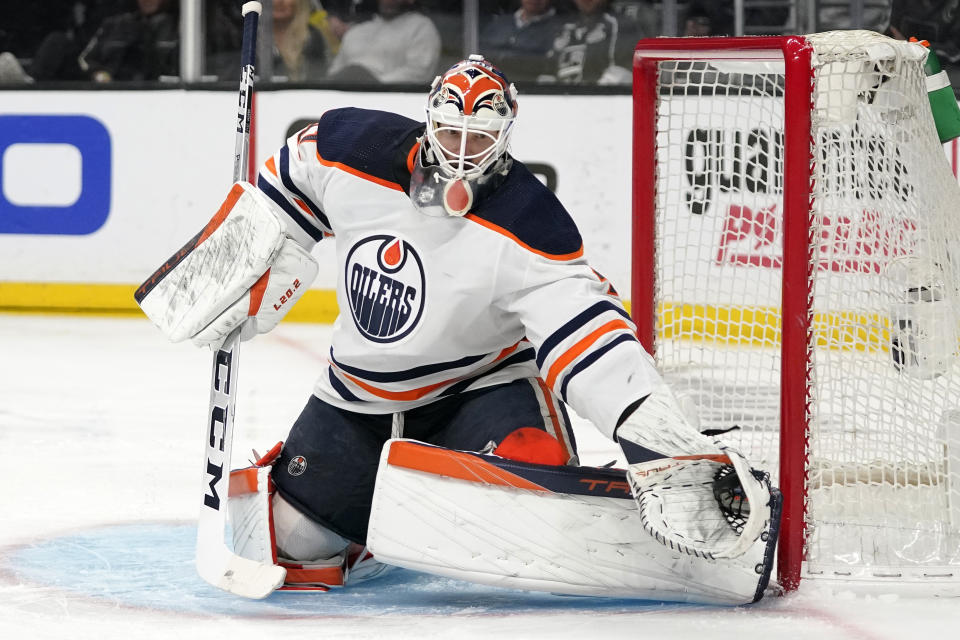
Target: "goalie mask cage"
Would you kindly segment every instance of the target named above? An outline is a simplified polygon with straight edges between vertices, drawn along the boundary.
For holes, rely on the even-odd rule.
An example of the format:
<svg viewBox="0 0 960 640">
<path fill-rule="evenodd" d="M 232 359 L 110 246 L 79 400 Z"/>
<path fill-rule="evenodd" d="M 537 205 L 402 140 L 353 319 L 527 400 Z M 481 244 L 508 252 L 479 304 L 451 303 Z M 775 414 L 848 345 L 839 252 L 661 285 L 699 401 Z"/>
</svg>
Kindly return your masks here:
<svg viewBox="0 0 960 640">
<path fill-rule="evenodd" d="M 742 451 L 756 467 L 770 471 L 786 497 L 777 561 L 780 584 L 795 589 L 802 575 L 868 581 L 930 584 L 933 591 L 956 593 L 960 580 L 960 367 L 957 363 L 960 268 L 960 193 L 936 133 L 925 90 L 925 48 L 862 30 L 787 37 L 659 38 L 640 41 L 634 57 L 634 153 L 632 306 L 640 337 L 700 429 L 733 429 L 719 437 Z"/>
</svg>

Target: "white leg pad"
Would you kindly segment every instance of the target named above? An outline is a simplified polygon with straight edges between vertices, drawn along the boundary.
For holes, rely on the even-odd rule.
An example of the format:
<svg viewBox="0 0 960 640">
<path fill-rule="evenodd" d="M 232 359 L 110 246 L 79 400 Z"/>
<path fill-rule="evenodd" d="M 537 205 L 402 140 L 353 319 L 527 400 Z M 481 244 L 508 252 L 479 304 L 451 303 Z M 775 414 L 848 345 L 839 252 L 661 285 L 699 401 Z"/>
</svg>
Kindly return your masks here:
<svg viewBox="0 0 960 640">
<path fill-rule="evenodd" d="M 232 485 L 228 502 L 229 520 L 234 546 L 234 553 L 242 557 L 262 563 L 269 564 L 277 564 L 270 521 L 270 508 L 271 496 L 269 476 L 272 466 L 264 466 L 235 472 L 231 475 Z M 254 472 L 256 479 L 256 487 L 246 487 L 244 491 L 238 490 L 238 477 L 248 481 Z"/>
<path fill-rule="evenodd" d="M 457 452 L 409 441 L 393 440 L 387 442 L 380 462 L 368 534 L 368 547 L 381 562 L 444 576 L 503 587 L 569 594 L 621 597 L 697 603 L 735 605 L 753 602 L 761 596 L 769 574 L 776 534 L 775 529 L 739 558 L 710 558 L 666 546 L 648 531 L 621 471 L 583 467 L 547 467 L 500 461 L 494 456 Z"/>
<path fill-rule="evenodd" d="M 337 535 L 310 521 L 275 494 L 270 476 L 271 465 L 232 470 L 228 506 L 235 554 L 268 566 L 277 565 L 283 568 L 282 584 L 277 585 L 277 590 L 316 591 L 327 591 L 331 588 L 343 586 L 346 574 L 346 542 Z M 274 507 L 278 499 L 280 506 L 280 530 L 285 542 L 304 554 L 318 551 L 321 555 L 298 559 L 282 558 L 278 553 Z M 332 547 L 333 551 L 326 555 L 326 551 Z"/>
</svg>

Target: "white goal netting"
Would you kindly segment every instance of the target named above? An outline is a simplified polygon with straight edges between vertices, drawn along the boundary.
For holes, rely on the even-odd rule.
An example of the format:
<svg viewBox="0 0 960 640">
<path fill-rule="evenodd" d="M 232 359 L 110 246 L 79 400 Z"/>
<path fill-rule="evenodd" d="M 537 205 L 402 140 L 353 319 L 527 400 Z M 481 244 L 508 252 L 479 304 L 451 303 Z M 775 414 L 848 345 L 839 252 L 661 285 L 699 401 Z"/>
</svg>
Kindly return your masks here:
<svg viewBox="0 0 960 640">
<path fill-rule="evenodd" d="M 924 48 L 868 32 L 834 32 L 806 36 L 812 48 L 810 119 L 808 182 L 812 194 L 805 210 L 789 209 L 784 200 L 784 131 L 798 123 L 784 120 L 785 72 L 798 73 L 781 59 L 741 60 L 734 51 L 657 56 L 656 131 L 654 306 L 657 363 L 681 399 L 698 414 L 701 429 L 733 429 L 721 436 L 778 479 L 783 387 L 805 385 L 807 446 L 794 444 L 790 455 L 806 455 L 805 574 L 857 579 L 960 580 L 960 192 L 937 137 L 924 85 Z M 804 299 L 810 329 L 804 362 L 782 362 L 781 336 L 782 306 L 783 294 Z M 805 279 L 783 283 L 784 216 L 804 216 L 809 262 Z"/>
</svg>

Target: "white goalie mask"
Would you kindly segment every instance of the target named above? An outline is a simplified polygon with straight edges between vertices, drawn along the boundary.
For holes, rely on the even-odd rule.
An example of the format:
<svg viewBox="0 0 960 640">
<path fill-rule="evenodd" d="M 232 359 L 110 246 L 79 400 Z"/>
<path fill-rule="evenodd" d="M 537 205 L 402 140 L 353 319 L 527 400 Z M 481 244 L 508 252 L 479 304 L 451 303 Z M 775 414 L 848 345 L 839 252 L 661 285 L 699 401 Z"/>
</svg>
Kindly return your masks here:
<svg viewBox="0 0 960 640">
<path fill-rule="evenodd" d="M 500 70 L 479 55 L 471 55 L 434 80 L 428 97 L 426 111 L 426 138 L 418 162 L 419 175 L 414 177 L 413 183 L 429 188 L 429 192 L 410 193 L 420 208 L 441 202 L 447 215 L 464 215 L 472 205 L 479 190 L 489 185 L 494 175 L 505 175 L 510 167 L 509 142 L 517 112 L 516 91 Z"/>
</svg>

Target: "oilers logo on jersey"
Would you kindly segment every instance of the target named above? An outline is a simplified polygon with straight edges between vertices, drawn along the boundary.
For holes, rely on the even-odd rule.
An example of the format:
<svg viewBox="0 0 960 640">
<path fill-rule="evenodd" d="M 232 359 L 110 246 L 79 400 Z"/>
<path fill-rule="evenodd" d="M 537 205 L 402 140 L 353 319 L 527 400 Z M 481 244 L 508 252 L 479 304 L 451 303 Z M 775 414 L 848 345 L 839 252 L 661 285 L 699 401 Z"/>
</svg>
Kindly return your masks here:
<svg viewBox="0 0 960 640">
<path fill-rule="evenodd" d="M 347 256 L 345 270 L 345 279 L 352 317 L 359 331 L 369 340 L 382 343 L 394 342 L 410 334 L 420 321 L 424 306 L 425 274 L 421 258 L 409 242 L 395 236 L 382 234 L 367 237 L 357 242 L 350 250 Z"/>
</svg>

